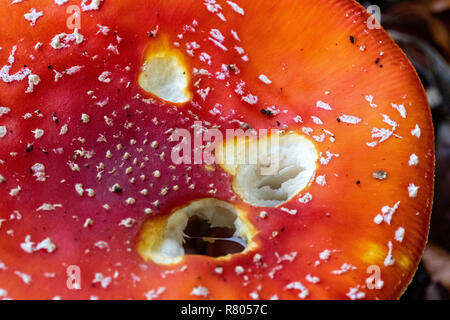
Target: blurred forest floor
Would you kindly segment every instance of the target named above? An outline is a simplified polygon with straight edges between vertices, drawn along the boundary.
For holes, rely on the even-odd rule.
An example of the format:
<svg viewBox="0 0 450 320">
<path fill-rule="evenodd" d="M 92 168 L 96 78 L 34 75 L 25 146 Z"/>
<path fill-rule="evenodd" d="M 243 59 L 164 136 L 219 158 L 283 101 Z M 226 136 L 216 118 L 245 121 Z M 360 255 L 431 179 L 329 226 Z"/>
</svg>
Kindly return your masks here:
<svg viewBox="0 0 450 320">
<path fill-rule="evenodd" d="M 376 0 L 366 1 L 358 1 L 367 8 L 370 5 L 377 5 L 381 10 L 381 23 L 405 52 L 413 63 L 425 87 L 431 107 L 435 127 L 436 145 L 436 177 L 434 202 L 429 239 L 423 258 L 415 277 L 402 299 L 413 300 L 450 300 L 450 71 L 449 67 L 450 57 L 450 0 Z"/>
</svg>

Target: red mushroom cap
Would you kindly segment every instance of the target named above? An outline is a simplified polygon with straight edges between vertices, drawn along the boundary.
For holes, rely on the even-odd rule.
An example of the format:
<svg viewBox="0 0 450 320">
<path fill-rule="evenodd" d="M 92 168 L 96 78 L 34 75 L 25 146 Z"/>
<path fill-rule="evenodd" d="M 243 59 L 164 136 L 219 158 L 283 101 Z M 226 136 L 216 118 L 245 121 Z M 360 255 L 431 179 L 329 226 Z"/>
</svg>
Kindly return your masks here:
<svg viewBox="0 0 450 320">
<path fill-rule="evenodd" d="M 398 299 L 414 274 L 427 237 L 433 191 L 434 139 L 430 112 L 424 91 L 410 62 L 383 29 L 368 27 L 369 14 L 353 0 L 256 1 L 240 0 L 175 1 L 79 0 L 80 28 L 70 29 L 78 22 L 68 1 L 32 0 L 0 3 L 0 147 L 0 298 L 27 299 L 174 299 Z M 254 173 L 264 165 L 212 163 L 175 164 L 172 155 L 179 142 L 173 134 L 178 128 L 193 133 L 242 128 L 278 130 L 283 165 L 269 180 Z M 196 215 L 207 220 L 218 236 L 221 227 L 236 228 L 234 235 L 248 241 L 244 251 L 228 255 L 209 246 L 205 254 L 188 254 L 180 248 L 189 218 Z M 223 143 L 237 150 L 248 150 L 234 140 Z M 195 152 L 194 133 L 189 149 Z"/>
</svg>

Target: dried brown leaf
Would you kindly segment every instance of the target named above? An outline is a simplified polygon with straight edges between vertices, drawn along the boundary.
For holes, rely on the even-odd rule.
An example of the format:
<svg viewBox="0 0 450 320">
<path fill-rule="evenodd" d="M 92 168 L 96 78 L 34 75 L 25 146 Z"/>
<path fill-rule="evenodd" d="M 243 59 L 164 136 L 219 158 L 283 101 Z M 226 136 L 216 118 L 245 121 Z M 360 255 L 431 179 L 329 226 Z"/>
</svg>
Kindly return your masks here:
<svg viewBox="0 0 450 320">
<path fill-rule="evenodd" d="M 434 282 L 440 282 L 446 289 L 450 291 L 450 253 L 438 247 L 431 244 L 428 244 L 424 252 L 423 259 L 424 265 L 431 277 Z"/>
</svg>

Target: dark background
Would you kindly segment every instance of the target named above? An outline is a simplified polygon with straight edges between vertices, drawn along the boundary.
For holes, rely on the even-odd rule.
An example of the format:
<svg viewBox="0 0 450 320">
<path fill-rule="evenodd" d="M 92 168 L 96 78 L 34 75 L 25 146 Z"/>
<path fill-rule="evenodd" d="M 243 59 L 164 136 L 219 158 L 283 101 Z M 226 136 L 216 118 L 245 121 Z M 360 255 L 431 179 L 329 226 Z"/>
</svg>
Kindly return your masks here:
<svg viewBox="0 0 450 320">
<path fill-rule="evenodd" d="M 403 296 L 403 300 L 450 300 L 450 71 L 449 67 L 450 57 L 450 0 L 376 0 L 371 1 L 359 1 L 363 6 L 378 5 L 381 10 L 381 23 L 405 52 L 413 63 L 425 87 L 430 104 L 435 128 L 436 144 L 436 177 L 434 203 L 428 244 L 421 263 L 414 279 Z"/>
</svg>

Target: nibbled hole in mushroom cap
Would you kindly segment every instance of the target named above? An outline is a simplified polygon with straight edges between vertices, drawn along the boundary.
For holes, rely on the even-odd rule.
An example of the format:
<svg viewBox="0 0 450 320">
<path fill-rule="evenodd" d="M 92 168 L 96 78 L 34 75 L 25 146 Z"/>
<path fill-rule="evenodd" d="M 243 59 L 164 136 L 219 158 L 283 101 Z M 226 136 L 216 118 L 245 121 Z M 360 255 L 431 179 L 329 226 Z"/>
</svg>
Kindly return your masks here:
<svg viewBox="0 0 450 320">
<path fill-rule="evenodd" d="M 223 149 L 217 149 L 216 156 L 224 169 L 233 175 L 233 188 L 243 200 L 252 205 L 264 207 L 274 207 L 284 204 L 308 186 L 313 179 L 316 171 L 316 164 L 318 156 L 314 143 L 302 135 L 295 134 L 280 135 L 259 138 L 240 138 L 236 141 L 227 141 Z M 258 152 L 253 163 L 246 155 L 251 155 Z M 246 159 L 245 163 L 235 160 L 239 158 Z"/>
<path fill-rule="evenodd" d="M 247 244 L 247 239 L 235 236 L 234 220 L 237 218 L 232 215 L 228 214 L 229 223 L 225 226 L 217 226 L 213 227 L 208 221 L 197 215 L 190 217 L 184 232 L 185 235 L 183 247 L 186 254 L 190 254 L 205 255 L 215 257 L 226 256 L 224 255 L 238 253 L 244 250 Z"/>
<path fill-rule="evenodd" d="M 244 213 L 229 203 L 210 198 L 196 201 L 174 212 L 168 217 L 154 217 L 146 222 L 141 232 L 141 239 L 138 245 L 138 251 L 143 258 L 163 265 L 179 263 L 186 254 L 201 254 L 223 258 L 229 257 L 233 253 L 252 251 L 256 246 L 252 239 L 256 232 L 254 228 L 246 218 Z M 224 241 L 234 242 L 239 245 L 222 243 Z M 194 240 L 199 240 L 196 246 Z"/>
<path fill-rule="evenodd" d="M 189 101 L 192 96 L 188 88 L 189 84 L 188 72 L 180 53 L 166 44 L 162 44 L 159 48 L 151 51 L 148 55 L 138 78 L 138 82 L 141 88 L 163 100 L 173 103 L 184 103 Z"/>
</svg>

